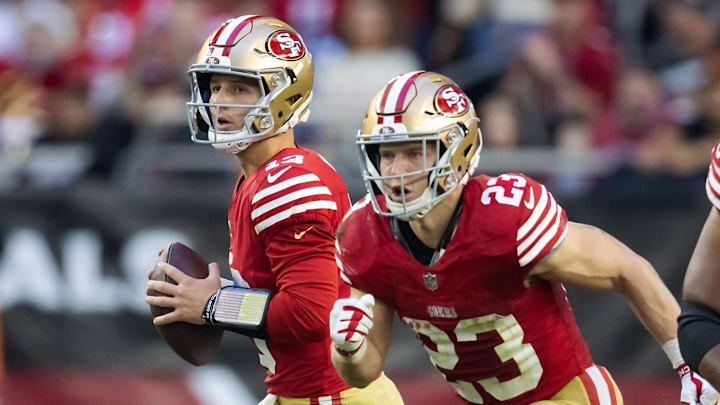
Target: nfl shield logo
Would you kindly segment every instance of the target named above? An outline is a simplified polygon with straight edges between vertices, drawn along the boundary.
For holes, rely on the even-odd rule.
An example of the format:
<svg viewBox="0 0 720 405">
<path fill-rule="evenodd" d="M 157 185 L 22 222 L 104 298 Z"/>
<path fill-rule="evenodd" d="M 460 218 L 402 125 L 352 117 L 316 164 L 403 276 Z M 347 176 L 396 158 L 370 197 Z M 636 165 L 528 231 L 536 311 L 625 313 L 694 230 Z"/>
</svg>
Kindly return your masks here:
<svg viewBox="0 0 720 405">
<path fill-rule="evenodd" d="M 436 275 L 431 273 L 428 273 L 423 275 L 424 284 L 427 289 L 431 291 L 433 291 L 437 290 L 438 286 L 437 276 Z"/>
</svg>

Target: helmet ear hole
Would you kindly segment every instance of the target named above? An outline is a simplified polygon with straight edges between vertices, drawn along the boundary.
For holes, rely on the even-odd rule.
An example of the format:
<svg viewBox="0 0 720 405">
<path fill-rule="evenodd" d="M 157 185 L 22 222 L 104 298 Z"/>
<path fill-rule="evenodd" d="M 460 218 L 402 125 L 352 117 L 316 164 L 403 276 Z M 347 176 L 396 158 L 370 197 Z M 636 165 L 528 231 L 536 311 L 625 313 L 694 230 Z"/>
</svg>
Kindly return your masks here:
<svg viewBox="0 0 720 405">
<path fill-rule="evenodd" d="M 470 153 L 473 145 L 471 144 L 467 146 L 463 153 L 463 154 L 467 160 L 468 159 L 470 158 Z"/>
<path fill-rule="evenodd" d="M 292 107 L 300 100 L 301 96 L 300 94 L 296 94 L 290 97 L 289 97 L 285 100 L 288 106 L 288 107 Z"/>
</svg>

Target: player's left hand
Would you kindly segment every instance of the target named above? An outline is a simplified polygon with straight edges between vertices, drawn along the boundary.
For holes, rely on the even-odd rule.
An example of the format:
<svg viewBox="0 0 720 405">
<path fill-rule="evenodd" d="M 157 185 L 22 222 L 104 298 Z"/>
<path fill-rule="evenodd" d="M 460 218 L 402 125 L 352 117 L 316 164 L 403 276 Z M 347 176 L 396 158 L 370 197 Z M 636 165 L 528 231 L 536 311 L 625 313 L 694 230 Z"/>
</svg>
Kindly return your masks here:
<svg viewBox="0 0 720 405">
<path fill-rule="evenodd" d="M 196 324 L 203 324 L 201 316 L 209 297 L 221 287 L 219 264 L 215 263 L 208 264 L 208 277 L 204 279 L 196 279 L 184 273 L 177 268 L 161 261 L 157 267 L 172 279 L 176 281 L 177 285 L 162 281 L 150 280 L 147 284 L 148 289 L 162 293 L 168 296 L 154 296 L 146 295 L 145 300 L 147 304 L 161 307 L 174 308 L 172 312 L 154 318 L 153 323 L 158 326 L 180 321 Z"/>
<path fill-rule="evenodd" d="M 676 369 L 681 379 L 682 384 L 680 401 L 681 405 L 716 405 L 720 400 L 720 396 L 710 383 L 690 369 L 690 367 L 683 363 Z"/>
</svg>

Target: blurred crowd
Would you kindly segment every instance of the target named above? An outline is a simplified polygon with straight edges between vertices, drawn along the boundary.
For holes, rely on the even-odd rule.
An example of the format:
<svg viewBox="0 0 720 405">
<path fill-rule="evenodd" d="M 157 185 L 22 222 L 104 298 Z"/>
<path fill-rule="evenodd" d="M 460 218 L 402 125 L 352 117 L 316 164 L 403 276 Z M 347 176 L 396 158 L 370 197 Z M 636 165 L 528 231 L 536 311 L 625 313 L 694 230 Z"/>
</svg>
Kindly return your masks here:
<svg viewBox="0 0 720 405">
<path fill-rule="evenodd" d="M 634 194 L 638 183 L 659 185 L 643 190 L 644 196 L 668 192 L 668 186 L 677 183 L 680 194 L 687 179 L 704 179 L 711 147 L 720 136 L 720 1 L 711 0 L 213 0 L 8 0 L 0 2 L 0 189 L 10 190 L 27 185 L 18 173 L 39 144 L 84 145 L 85 152 L 56 160 L 80 165 L 74 175 L 46 180 L 41 187 L 62 187 L 85 178 L 109 180 L 128 146 L 169 142 L 189 142 L 184 103 L 189 89 L 186 71 L 206 37 L 225 19 L 244 14 L 274 15 L 294 26 L 302 35 L 316 62 L 315 92 L 310 123 L 295 132 L 300 143 L 316 148 L 336 164 L 354 192 L 358 190 L 357 169 L 353 140 L 370 99 L 392 76 L 416 69 L 437 70 L 455 79 L 474 101 L 481 120 L 485 152 L 531 149 L 548 149 L 579 157 L 601 150 L 613 170 L 607 177 L 586 182 L 606 196 Z"/>
</svg>

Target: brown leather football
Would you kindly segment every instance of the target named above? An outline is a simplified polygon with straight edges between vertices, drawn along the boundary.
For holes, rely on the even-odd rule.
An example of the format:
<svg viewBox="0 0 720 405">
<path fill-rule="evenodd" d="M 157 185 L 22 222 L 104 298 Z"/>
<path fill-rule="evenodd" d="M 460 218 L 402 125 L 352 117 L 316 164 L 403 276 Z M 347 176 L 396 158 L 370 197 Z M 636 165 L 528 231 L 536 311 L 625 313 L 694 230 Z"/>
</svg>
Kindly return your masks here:
<svg viewBox="0 0 720 405">
<path fill-rule="evenodd" d="M 158 333 L 173 350 L 177 354 L 183 359 L 196 366 L 206 364 L 217 350 L 223 334 L 223 329 L 217 327 L 202 325 L 196 325 L 184 322 L 175 322 L 168 325 L 156 326 Z M 166 262 L 174 266 L 190 276 L 196 278 L 206 278 L 208 274 L 208 265 L 195 251 L 179 242 L 173 242 L 160 256 L 159 262 Z M 177 283 L 156 267 L 152 273 L 152 279 L 176 284 Z M 171 312 L 172 308 L 165 308 L 150 305 L 153 318 Z M 147 295 L 158 296 L 164 295 L 153 290 L 148 290 Z"/>
</svg>

